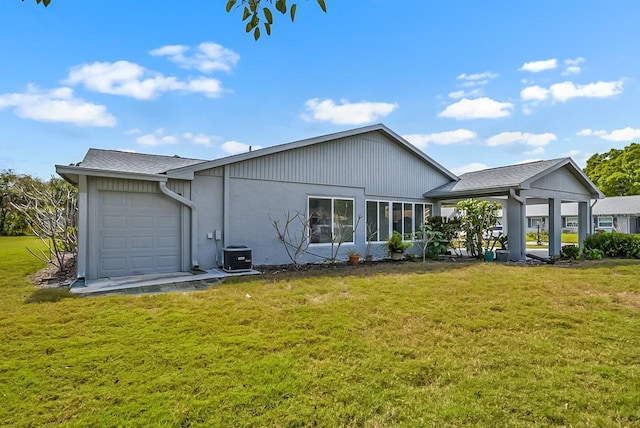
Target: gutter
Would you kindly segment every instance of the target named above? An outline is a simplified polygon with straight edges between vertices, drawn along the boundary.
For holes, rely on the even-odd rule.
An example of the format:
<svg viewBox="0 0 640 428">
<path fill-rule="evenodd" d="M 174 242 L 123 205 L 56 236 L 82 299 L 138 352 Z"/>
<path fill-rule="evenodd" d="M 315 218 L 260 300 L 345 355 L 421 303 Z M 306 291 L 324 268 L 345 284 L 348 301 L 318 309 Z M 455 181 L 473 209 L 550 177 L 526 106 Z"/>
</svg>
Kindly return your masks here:
<svg viewBox="0 0 640 428">
<path fill-rule="evenodd" d="M 162 193 L 188 207 L 189 207 L 191 214 L 191 223 L 190 227 L 191 231 L 191 235 L 190 239 L 191 245 L 191 249 L 192 269 L 199 269 L 199 266 L 197 254 L 197 219 L 196 206 L 193 202 L 174 192 L 168 189 L 166 182 L 159 182 L 159 188 Z"/>
<path fill-rule="evenodd" d="M 525 204 L 525 202 L 523 198 L 517 195 L 516 194 L 514 189 L 512 188 L 510 189 L 509 190 L 509 196 L 515 200 L 522 204 Z"/>
</svg>

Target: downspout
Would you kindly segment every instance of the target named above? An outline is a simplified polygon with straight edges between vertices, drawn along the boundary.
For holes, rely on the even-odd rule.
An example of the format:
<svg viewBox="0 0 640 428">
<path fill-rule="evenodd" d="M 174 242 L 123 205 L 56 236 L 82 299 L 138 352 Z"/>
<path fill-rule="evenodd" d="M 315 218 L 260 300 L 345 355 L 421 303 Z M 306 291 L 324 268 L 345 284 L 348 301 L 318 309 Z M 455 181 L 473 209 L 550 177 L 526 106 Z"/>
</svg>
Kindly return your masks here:
<svg viewBox="0 0 640 428">
<path fill-rule="evenodd" d="M 167 196 L 190 208 L 191 216 L 191 226 L 190 224 L 191 235 L 190 239 L 191 245 L 191 249 L 192 269 L 199 269 L 199 266 L 197 254 L 197 220 L 196 205 L 190 200 L 168 189 L 166 182 L 159 182 L 160 191 Z"/>
<path fill-rule="evenodd" d="M 511 188 L 510 190 L 509 188 L 509 193 L 510 197 L 514 199 L 522 204 L 526 203 L 525 202 L 523 198 L 517 195 L 516 196 L 515 190 Z"/>
</svg>

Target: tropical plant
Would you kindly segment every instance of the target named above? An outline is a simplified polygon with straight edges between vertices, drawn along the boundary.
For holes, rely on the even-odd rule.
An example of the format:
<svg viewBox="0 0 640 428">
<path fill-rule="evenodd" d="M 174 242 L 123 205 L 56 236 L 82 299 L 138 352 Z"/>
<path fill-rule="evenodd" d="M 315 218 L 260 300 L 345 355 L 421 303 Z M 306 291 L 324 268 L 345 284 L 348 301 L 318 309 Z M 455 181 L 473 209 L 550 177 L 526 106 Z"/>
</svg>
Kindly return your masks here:
<svg viewBox="0 0 640 428">
<path fill-rule="evenodd" d="M 394 230 L 391 235 L 383 246 L 389 255 L 393 253 L 398 253 L 403 254 L 406 250 L 412 246 L 412 243 L 403 241 L 403 236 L 399 232 Z"/>
<path fill-rule="evenodd" d="M 489 201 L 482 201 L 471 199 L 457 202 L 456 207 L 461 214 L 460 219 L 462 231 L 464 232 L 465 245 L 468 255 L 472 257 L 481 257 L 483 254 L 483 234 L 485 230 L 496 225 L 498 219 L 497 215 L 500 204 Z"/>
</svg>

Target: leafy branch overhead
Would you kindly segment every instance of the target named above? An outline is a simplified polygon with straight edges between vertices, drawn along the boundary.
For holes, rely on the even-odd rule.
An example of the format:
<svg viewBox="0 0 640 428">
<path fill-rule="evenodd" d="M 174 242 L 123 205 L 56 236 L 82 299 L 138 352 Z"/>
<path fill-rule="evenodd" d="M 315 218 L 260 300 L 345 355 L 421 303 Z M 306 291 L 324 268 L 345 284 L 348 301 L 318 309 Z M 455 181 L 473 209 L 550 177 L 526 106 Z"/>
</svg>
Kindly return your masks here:
<svg viewBox="0 0 640 428">
<path fill-rule="evenodd" d="M 271 4 L 276 12 L 280 12 L 283 16 L 288 12 L 292 21 L 294 21 L 297 9 L 297 3 L 289 1 L 289 5 L 286 0 L 228 0 L 226 6 L 226 11 L 230 12 L 237 9 L 242 9 L 242 21 L 247 23 L 245 29 L 248 34 L 252 32 L 256 42 L 261 36 L 260 25 L 261 21 L 268 36 L 271 35 L 271 27 L 274 21 L 274 15 Z M 325 0 L 316 0 L 321 9 L 326 13 L 326 7 Z M 36 3 L 42 4 L 46 7 L 50 4 L 51 0 L 36 0 Z"/>
<path fill-rule="evenodd" d="M 259 7 L 266 2 L 273 4 L 274 0 L 227 0 L 226 11 L 229 12 L 233 9 L 237 9 L 242 8 L 242 20 L 247 22 L 245 29 L 247 33 L 253 32 L 254 39 L 257 41 L 260 37 L 261 33 L 260 28 L 260 23 L 262 22 L 267 35 L 271 35 L 271 27 L 273 24 L 273 14 L 271 6 Z M 286 0 L 275 0 L 275 11 L 279 12 L 284 15 L 288 12 L 292 21 L 294 22 L 297 8 L 297 3 L 293 3 L 289 2 L 289 7 Z M 326 13 L 326 5 L 324 0 L 316 0 L 321 9 Z"/>
</svg>

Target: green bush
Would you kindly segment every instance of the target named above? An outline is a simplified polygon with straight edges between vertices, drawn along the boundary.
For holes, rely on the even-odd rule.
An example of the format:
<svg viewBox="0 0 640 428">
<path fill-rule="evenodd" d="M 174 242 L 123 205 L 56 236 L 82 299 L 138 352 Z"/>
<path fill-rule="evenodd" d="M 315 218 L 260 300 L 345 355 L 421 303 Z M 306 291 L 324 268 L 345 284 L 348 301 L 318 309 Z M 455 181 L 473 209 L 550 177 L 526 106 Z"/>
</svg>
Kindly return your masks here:
<svg viewBox="0 0 640 428">
<path fill-rule="evenodd" d="M 575 260 L 579 258 L 580 256 L 581 251 L 579 247 L 575 245 L 571 244 L 570 245 L 566 245 L 562 247 L 560 252 L 560 256 L 562 259 L 571 260 Z"/>
<path fill-rule="evenodd" d="M 614 232 L 607 232 L 603 233 L 596 233 L 589 236 L 585 239 L 584 244 L 585 250 L 597 249 L 603 252 L 605 256 L 628 258 L 640 258 L 640 235 L 622 234 Z"/>
<path fill-rule="evenodd" d="M 587 259 L 588 260 L 600 260 L 604 257 L 604 253 L 602 250 L 595 248 L 591 248 L 593 249 L 584 250 L 583 253 L 583 257 Z"/>
</svg>

